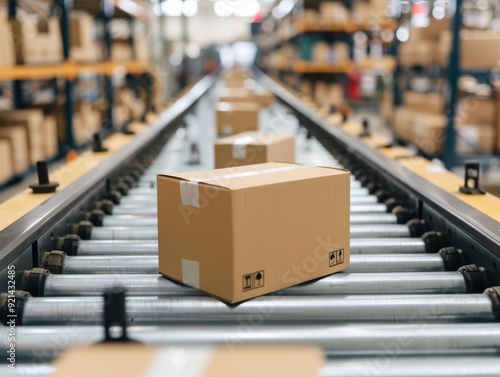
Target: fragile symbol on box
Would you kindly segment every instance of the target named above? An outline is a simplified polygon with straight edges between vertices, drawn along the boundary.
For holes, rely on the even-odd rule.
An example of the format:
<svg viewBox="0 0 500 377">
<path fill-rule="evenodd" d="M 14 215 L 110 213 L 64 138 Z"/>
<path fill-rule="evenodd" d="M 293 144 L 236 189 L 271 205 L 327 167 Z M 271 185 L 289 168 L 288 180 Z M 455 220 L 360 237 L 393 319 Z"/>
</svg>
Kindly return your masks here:
<svg viewBox="0 0 500 377">
<path fill-rule="evenodd" d="M 344 249 L 341 249 L 337 250 L 330 252 L 329 257 L 329 267 L 331 267 L 344 263 Z"/>
<path fill-rule="evenodd" d="M 256 272 L 244 275 L 243 276 L 242 281 L 242 285 L 243 291 L 246 291 L 262 287 L 264 286 L 264 271 L 262 270 Z"/>
</svg>

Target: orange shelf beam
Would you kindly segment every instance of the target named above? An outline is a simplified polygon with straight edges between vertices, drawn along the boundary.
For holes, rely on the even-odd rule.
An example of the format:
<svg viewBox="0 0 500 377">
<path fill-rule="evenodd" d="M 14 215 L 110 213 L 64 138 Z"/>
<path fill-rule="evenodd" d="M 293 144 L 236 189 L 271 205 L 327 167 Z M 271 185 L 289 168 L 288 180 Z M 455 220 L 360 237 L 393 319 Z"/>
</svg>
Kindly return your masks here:
<svg viewBox="0 0 500 377">
<path fill-rule="evenodd" d="M 343 62 L 338 62 L 334 63 L 330 62 L 317 62 L 301 61 L 297 61 L 293 67 L 293 71 L 297 73 L 349 73 L 353 68 L 353 64 L 351 61 Z"/>
</svg>

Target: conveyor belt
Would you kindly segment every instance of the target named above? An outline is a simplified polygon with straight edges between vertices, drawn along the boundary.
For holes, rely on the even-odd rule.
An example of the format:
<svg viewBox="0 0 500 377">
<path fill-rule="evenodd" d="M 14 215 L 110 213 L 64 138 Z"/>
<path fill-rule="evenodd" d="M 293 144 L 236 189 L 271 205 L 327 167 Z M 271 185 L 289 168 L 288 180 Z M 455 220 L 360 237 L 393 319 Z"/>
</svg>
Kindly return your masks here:
<svg viewBox="0 0 500 377">
<path fill-rule="evenodd" d="M 186 131 L 173 134 L 157 155 L 126 162 L 129 166 L 115 181 L 120 183 L 92 194 L 91 206 L 86 206 L 54 228 L 50 243 L 40 240 L 36 264 L 48 270 L 35 269 L 19 275 L 16 288 L 31 292 L 18 294 L 17 356 L 28 376 L 44 376 L 52 369 L 45 365 L 69 345 L 100 341 L 102 337 L 103 292 L 108 287 L 123 285 L 129 293 L 126 303 L 130 337 L 151 344 L 199 344 L 282 343 L 314 344 L 322 347 L 332 360 L 322 370 L 322 377 L 375 375 L 382 376 L 487 376 L 500 372 L 500 323 L 499 290 L 491 288 L 494 280 L 488 270 L 474 260 L 428 221 L 422 221 L 420 212 L 395 191 L 387 196 L 366 170 L 353 175 L 351 194 L 351 270 L 232 306 L 192 289 L 158 276 L 155 173 L 166 171 L 199 170 L 212 168 L 211 152 L 214 136 L 210 98 L 203 98 L 195 111 L 197 121 L 190 121 Z M 309 138 L 293 124 L 286 129 L 297 134 L 297 162 L 341 167 L 341 156 L 332 156 L 318 140 Z M 188 165 L 188 146 L 196 141 L 202 153 L 201 165 Z M 289 117 L 279 105 L 263 113 L 264 120 L 274 116 Z M 0 328 L 0 349 L 6 349 L 8 328 Z M 385 366 L 380 362 L 389 352 L 398 352 Z M 4 366 L 0 365 L 0 375 L 7 375 Z M 28 369 L 33 361 L 41 365 Z"/>
</svg>

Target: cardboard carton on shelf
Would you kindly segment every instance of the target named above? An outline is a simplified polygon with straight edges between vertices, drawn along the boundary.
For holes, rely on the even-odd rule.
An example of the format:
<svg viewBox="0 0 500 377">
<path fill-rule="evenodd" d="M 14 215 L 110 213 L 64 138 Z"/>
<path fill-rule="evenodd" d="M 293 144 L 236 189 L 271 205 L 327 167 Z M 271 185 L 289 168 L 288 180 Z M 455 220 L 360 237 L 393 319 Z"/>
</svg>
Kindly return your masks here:
<svg viewBox="0 0 500 377">
<path fill-rule="evenodd" d="M 18 63 L 25 64 L 34 64 L 60 62 L 63 57 L 62 40 L 59 21 L 58 17 L 50 17 L 46 19 L 40 19 L 36 17 L 25 16 L 10 21 L 16 49 L 16 59 Z"/>
<path fill-rule="evenodd" d="M 410 41 L 401 44 L 399 49 L 398 56 L 398 60 L 401 66 L 428 66 L 436 63 L 437 59 L 435 53 L 436 51 L 435 46 L 437 42 L 426 40 L 420 40 L 416 41 L 412 38 Z"/>
<path fill-rule="evenodd" d="M 497 102 L 493 99 L 485 99 L 474 97 L 465 97 L 460 100 L 457 107 L 456 116 L 457 125 L 481 125 L 488 124 L 493 125 L 496 123 L 497 115 Z"/>
<path fill-rule="evenodd" d="M 259 113 L 260 107 L 257 103 L 239 102 L 221 102 L 217 104 L 216 118 L 217 126 L 217 133 L 220 135 L 229 135 L 246 131 L 258 130 L 259 124 Z"/>
<path fill-rule="evenodd" d="M 114 39 L 112 44 L 111 55 L 111 60 L 118 62 L 124 62 L 131 61 L 133 58 L 132 50 L 128 40 L 120 39 Z"/>
<path fill-rule="evenodd" d="M 295 150 L 294 135 L 269 132 L 248 131 L 231 136 L 217 141 L 215 145 L 215 168 L 222 168 L 270 162 L 295 162 Z"/>
<path fill-rule="evenodd" d="M 494 126 L 490 124 L 486 124 L 482 125 L 458 125 L 457 128 L 456 153 L 462 155 L 487 153 L 488 154 L 494 153 L 495 145 L 496 130 Z"/>
<path fill-rule="evenodd" d="M 325 26 L 330 25 L 345 25 L 349 21 L 350 17 L 349 12 L 345 6 L 339 2 L 333 1 L 322 1 L 319 5 L 319 16 L 321 21 Z"/>
<path fill-rule="evenodd" d="M 430 155 L 440 153 L 442 150 L 445 137 L 446 119 L 445 115 L 441 115 L 419 112 L 414 112 L 413 127 L 410 141 L 421 150 Z"/>
<path fill-rule="evenodd" d="M 165 276 L 208 293 L 230 303 L 235 303 L 259 296 L 343 270 L 349 267 L 350 211 L 350 173 L 345 170 L 280 163 L 268 163 L 197 172 L 174 173 L 157 177 L 158 192 L 159 272 Z M 305 269 L 303 273 L 297 275 L 297 269 Z"/>
<path fill-rule="evenodd" d="M 403 106 L 398 107 L 394 110 L 393 123 L 393 131 L 395 135 L 400 139 L 409 142 L 413 140 L 413 126 L 414 118 L 416 111 Z"/>
<path fill-rule="evenodd" d="M 12 147 L 11 148 L 11 157 L 14 174 L 24 173 L 29 168 L 30 164 L 27 131 L 23 126 L 18 126 L 0 125 L 0 139 L 6 139 Z"/>
<path fill-rule="evenodd" d="M 24 110 L 20 110 L 0 111 L 0 125 L 19 126 L 25 128 L 27 137 L 29 158 L 30 164 L 34 165 L 37 161 L 46 159 L 45 146 L 44 124 L 45 120 L 43 111 L 39 109 L 28 109 Z"/>
<path fill-rule="evenodd" d="M 12 146 L 9 138 L 0 138 L 0 161 L 2 161 L 2 167 L 0 170 L 0 184 L 2 184 L 9 180 L 15 173 L 13 163 Z"/>
<path fill-rule="evenodd" d="M 489 70 L 492 68 L 500 66 L 500 34 L 496 31 L 474 30 L 462 30 L 460 34 L 461 44 L 461 69 L 468 69 Z"/>
<path fill-rule="evenodd" d="M 88 13 L 75 11 L 71 13 L 70 18 L 71 46 L 71 57 L 76 61 L 96 61 L 103 58 L 103 52 L 101 46 L 97 44 L 94 38 L 94 20 Z"/>
<path fill-rule="evenodd" d="M 56 117 L 49 115 L 50 116 L 45 116 L 43 126 L 43 132 L 45 136 L 44 139 L 45 155 L 47 159 L 53 158 L 58 154 L 59 150 L 58 141 L 58 137 L 57 122 Z"/>
<path fill-rule="evenodd" d="M 403 95 L 403 99 L 406 106 L 411 109 L 424 112 L 435 114 L 443 114 L 445 106 L 445 100 L 443 95 L 436 93 L 422 93 L 411 91 L 406 91 Z"/>
<path fill-rule="evenodd" d="M 169 376 L 178 375 L 186 376 L 186 370 L 191 369 L 197 377 L 219 377 L 228 376 L 253 377 L 257 375 L 263 377 L 277 376 L 298 377 L 318 377 L 325 361 L 323 353 L 319 348 L 308 346 L 274 345 L 247 345 L 231 344 L 220 346 L 202 346 L 192 347 L 178 346 L 160 347 L 135 343 L 112 342 L 72 347 L 63 353 L 54 363 L 55 372 L 50 376 L 55 377 L 86 377 L 90 375 L 96 377 L 107 377 L 111 369 L 115 375 L 131 377 L 140 377 L 152 374 Z"/>
<path fill-rule="evenodd" d="M 6 11 L 0 11 L 0 34 L 3 38 L 0 38 L 0 66 L 12 66 L 16 64 L 16 56 L 13 38 L 12 30 Z"/>
</svg>

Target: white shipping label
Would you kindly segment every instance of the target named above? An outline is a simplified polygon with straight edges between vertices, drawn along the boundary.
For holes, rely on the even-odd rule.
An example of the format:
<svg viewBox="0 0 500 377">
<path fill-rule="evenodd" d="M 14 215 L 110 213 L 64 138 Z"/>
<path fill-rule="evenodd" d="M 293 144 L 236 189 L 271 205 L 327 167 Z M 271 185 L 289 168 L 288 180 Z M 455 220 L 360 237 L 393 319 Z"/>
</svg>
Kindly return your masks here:
<svg viewBox="0 0 500 377">
<path fill-rule="evenodd" d="M 199 347 L 186 349 L 186 348 L 171 346 L 167 348 L 162 348 L 157 351 L 143 376 L 144 377 L 202 377 L 208 367 L 213 356 L 214 350 L 210 347 Z"/>
<path fill-rule="evenodd" d="M 232 154 L 233 158 L 238 159 L 246 159 L 247 155 L 247 147 L 248 145 L 256 140 L 256 138 L 252 136 L 244 136 L 246 137 L 241 137 L 236 139 L 233 143 L 232 150 Z"/>
<path fill-rule="evenodd" d="M 198 208 L 200 207 L 199 200 L 199 190 L 197 181 L 180 181 L 180 189 L 181 199 L 182 205 L 187 205 L 192 206 Z"/>
<path fill-rule="evenodd" d="M 199 262 L 190 260 L 182 259 L 182 277 L 183 283 L 194 288 L 199 289 Z"/>
</svg>

